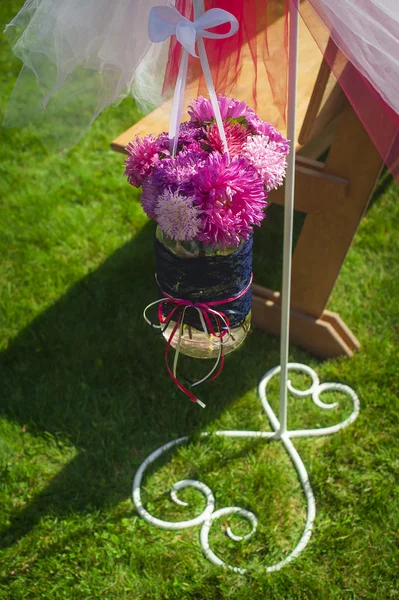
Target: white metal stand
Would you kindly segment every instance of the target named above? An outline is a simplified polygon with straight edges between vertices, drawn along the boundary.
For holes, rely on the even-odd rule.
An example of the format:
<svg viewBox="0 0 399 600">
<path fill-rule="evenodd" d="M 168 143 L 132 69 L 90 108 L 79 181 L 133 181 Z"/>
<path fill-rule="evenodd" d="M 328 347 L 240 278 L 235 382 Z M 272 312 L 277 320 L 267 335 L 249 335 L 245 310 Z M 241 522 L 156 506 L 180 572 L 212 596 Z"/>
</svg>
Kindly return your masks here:
<svg viewBox="0 0 399 600">
<path fill-rule="evenodd" d="M 288 363 L 291 274 L 294 204 L 296 120 L 297 61 L 298 51 L 298 0 L 290 0 L 290 25 L 288 105 L 288 137 L 292 143 L 288 161 L 285 191 L 283 264 L 280 365 L 268 371 L 261 381 L 258 388 L 261 401 L 272 428 L 271 432 L 255 431 L 218 431 L 212 435 L 236 438 L 259 438 L 281 440 L 296 469 L 307 500 L 307 517 L 303 533 L 298 543 L 288 556 L 276 564 L 266 567 L 268 572 L 277 571 L 297 557 L 305 548 L 310 538 L 316 513 L 315 500 L 307 472 L 302 460 L 290 438 L 309 436 L 313 437 L 335 433 L 351 424 L 356 418 L 359 412 L 359 399 L 351 387 L 337 383 L 321 383 L 315 371 L 308 366 L 297 363 Z M 150 454 L 138 469 L 133 482 L 133 501 L 139 515 L 151 524 L 164 529 L 176 530 L 201 525 L 200 542 L 205 555 L 214 565 L 226 567 L 238 573 L 245 573 L 246 569 L 231 566 L 223 562 L 211 549 L 209 543 L 209 532 L 213 522 L 224 515 L 236 514 L 248 520 L 252 527 L 250 533 L 245 536 L 236 536 L 228 526 L 226 533 L 233 541 L 243 541 L 252 536 L 257 529 L 257 518 L 253 513 L 237 506 L 227 507 L 215 511 L 215 498 L 211 489 L 203 483 L 193 480 L 182 480 L 173 485 L 171 492 L 171 498 L 177 505 L 188 506 L 178 498 L 178 491 L 188 487 L 196 489 L 202 493 L 206 501 L 206 506 L 202 513 L 193 519 L 177 522 L 168 522 L 152 516 L 142 505 L 140 488 L 144 473 L 148 466 L 170 449 L 188 441 L 189 437 L 182 437 L 164 445 Z M 335 409 L 338 403 L 326 404 L 320 398 L 320 393 L 327 391 L 338 391 L 350 397 L 354 403 L 351 415 L 343 422 L 333 426 L 317 429 L 288 431 L 287 426 L 287 391 L 299 397 L 311 396 L 314 403 L 322 409 Z M 280 373 L 280 400 L 279 419 L 275 414 L 267 399 L 267 385 L 272 378 Z M 308 390 L 298 390 L 293 387 L 288 375 L 290 371 L 298 371 L 311 377 L 312 383 Z M 193 0 L 196 19 L 204 12 L 204 0 Z M 204 432 L 203 437 L 211 435 Z"/>
<path fill-rule="evenodd" d="M 282 431 L 280 423 L 267 399 L 267 386 L 271 379 L 280 373 L 281 366 L 273 368 L 263 377 L 258 388 L 262 405 L 269 419 L 273 431 L 217 431 L 211 435 L 235 438 L 263 438 L 267 440 L 281 440 L 296 469 L 307 500 L 307 517 L 303 533 L 298 543 L 288 556 L 279 562 L 266 568 L 269 573 L 279 570 L 298 556 L 306 546 L 310 538 L 316 513 L 314 496 L 303 461 L 292 443 L 290 438 L 333 434 L 346 427 L 356 419 L 359 411 L 359 400 L 355 392 L 348 386 L 336 383 L 321 383 L 315 371 L 308 366 L 297 363 L 288 363 L 288 371 L 298 371 L 311 377 L 312 383 L 308 390 L 297 390 L 287 381 L 288 391 L 299 397 L 310 396 L 316 405 L 324 409 L 335 409 L 338 403 L 326 404 L 320 398 L 321 393 L 327 391 L 338 391 L 350 397 L 354 403 L 351 415 L 340 424 L 319 429 Z M 227 507 L 215 510 L 215 497 L 211 489 L 203 483 L 195 480 L 182 480 L 173 485 L 170 498 L 178 505 L 187 506 L 186 502 L 181 501 L 177 495 L 180 490 L 190 487 L 202 492 L 206 502 L 205 508 L 201 514 L 192 519 L 178 522 L 168 522 L 152 516 L 142 505 L 140 487 L 146 469 L 163 454 L 172 448 L 188 441 L 189 437 L 182 437 L 164 445 L 150 454 L 137 471 L 133 484 L 133 501 L 139 516 L 151 524 L 164 529 L 177 530 L 201 525 L 200 542 L 205 555 L 214 565 L 226 567 L 241 574 L 245 573 L 246 569 L 228 565 L 213 552 L 209 544 L 209 531 L 214 521 L 223 516 L 236 514 L 248 520 L 251 525 L 251 532 L 244 537 L 235 535 L 228 526 L 226 533 L 233 541 L 242 541 L 252 536 L 257 527 L 257 518 L 253 513 L 237 506 Z M 203 433 L 202 437 L 208 437 L 209 433 Z"/>
</svg>

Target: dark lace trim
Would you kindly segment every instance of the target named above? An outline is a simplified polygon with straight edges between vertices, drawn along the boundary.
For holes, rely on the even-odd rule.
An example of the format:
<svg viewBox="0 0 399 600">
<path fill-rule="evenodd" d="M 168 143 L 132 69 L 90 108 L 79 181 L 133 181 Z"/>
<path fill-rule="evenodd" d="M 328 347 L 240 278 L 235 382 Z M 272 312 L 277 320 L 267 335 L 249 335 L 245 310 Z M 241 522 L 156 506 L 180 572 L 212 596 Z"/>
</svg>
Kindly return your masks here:
<svg viewBox="0 0 399 600">
<path fill-rule="evenodd" d="M 161 290 L 173 297 L 196 302 L 207 302 L 227 299 L 238 294 L 247 287 L 250 281 L 252 272 L 252 259 L 253 237 L 251 236 L 238 250 L 231 254 L 191 258 L 183 258 L 175 255 L 162 244 L 159 240 L 155 238 L 155 259 L 158 282 Z M 252 285 L 245 294 L 237 300 L 216 306 L 215 310 L 222 312 L 228 316 L 232 327 L 236 327 L 243 323 L 251 309 L 252 301 Z M 202 330 L 196 309 L 187 309 L 185 317 L 185 323 Z"/>
</svg>

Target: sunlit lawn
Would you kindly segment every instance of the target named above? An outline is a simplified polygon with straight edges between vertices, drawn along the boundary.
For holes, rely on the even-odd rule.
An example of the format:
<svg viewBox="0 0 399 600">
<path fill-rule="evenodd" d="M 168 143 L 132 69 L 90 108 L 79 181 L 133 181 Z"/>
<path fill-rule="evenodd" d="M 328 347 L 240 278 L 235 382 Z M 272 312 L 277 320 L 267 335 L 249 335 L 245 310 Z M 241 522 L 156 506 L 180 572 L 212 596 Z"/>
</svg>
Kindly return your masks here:
<svg viewBox="0 0 399 600">
<path fill-rule="evenodd" d="M 398 577 L 399 508 L 398 477 L 399 360 L 398 341 L 399 307 L 399 191 L 387 175 L 357 234 L 328 307 L 338 312 L 362 342 L 361 350 L 354 358 L 319 362 L 293 345 L 290 358 L 316 367 L 322 381 L 340 381 L 355 388 L 363 406 L 357 423 L 334 437 L 295 441 L 307 467 L 318 505 L 314 535 L 304 555 L 279 573 L 267 574 L 264 567 L 283 558 L 300 537 L 305 517 L 304 497 L 291 464 L 280 444 L 215 439 L 198 442 L 197 433 L 215 428 L 268 429 L 257 398 L 257 384 L 263 373 L 279 362 L 279 340 L 255 330 L 251 332 L 245 345 L 230 357 L 221 378 L 204 389 L 206 410 L 193 406 L 173 386 L 164 368 L 164 345 L 144 323 L 141 309 L 154 298 L 153 229 L 141 209 L 138 196 L 123 178 L 123 158 L 109 150 L 109 141 L 139 117 L 131 100 L 103 113 L 84 140 L 66 156 L 48 154 L 37 140 L 24 131 L 1 130 L 0 161 L 0 268 L 1 370 L 0 463 L 1 541 L 0 598 L 137 599 L 265 598 L 283 600 L 342 598 L 399 598 Z M 171 484 L 182 478 L 198 478 L 215 491 L 217 508 L 236 505 L 255 511 L 259 519 L 259 529 L 249 542 L 233 543 L 224 535 L 226 520 L 214 523 L 210 540 L 214 551 L 233 565 L 251 567 L 245 577 L 209 565 L 200 551 L 197 528 L 172 533 L 151 527 L 136 516 L 130 497 L 132 476 L 143 459 L 154 449 L 177 436 L 192 434 L 196 441 L 157 463 L 147 480 L 144 500 L 155 515 L 177 520 L 191 517 L 204 506 L 198 493 L 186 493 L 192 503 L 189 510 L 171 505 L 167 495 Z M 281 211 L 274 208 L 256 240 L 255 276 L 266 284 L 280 279 Z M 303 400 L 290 398 L 290 423 L 295 428 L 335 423 L 349 414 L 349 403 L 326 416 Z M 5 107 L 20 66 L 2 37 L 0 41 L 1 110 Z M 0 24 L 7 23 L 23 1 L 12 0 L 0 6 Z M 236 531 L 246 531 L 237 519 L 233 521 Z"/>
</svg>

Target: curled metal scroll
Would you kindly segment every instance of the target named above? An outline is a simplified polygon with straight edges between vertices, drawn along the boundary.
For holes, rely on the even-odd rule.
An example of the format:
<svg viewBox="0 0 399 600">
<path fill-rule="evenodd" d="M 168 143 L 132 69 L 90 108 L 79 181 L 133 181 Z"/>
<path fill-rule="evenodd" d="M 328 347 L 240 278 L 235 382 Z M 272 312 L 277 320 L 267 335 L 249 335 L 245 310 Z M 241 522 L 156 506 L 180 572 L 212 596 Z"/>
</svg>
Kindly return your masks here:
<svg viewBox="0 0 399 600">
<path fill-rule="evenodd" d="M 323 409 L 333 409 L 338 406 L 338 402 L 328 403 L 323 402 L 320 397 L 324 392 L 331 391 L 340 392 L 351 398 L 353 405 L 351 415 L 341 423 L 328 427 L 314 429 L 280 432 L 280 424 L 267 399 L 267 387 L 271 379 L 281 371 L 280 367 L 272 368 L 262 379 L 258 388 L 262 405 L 269 419 L 273 431 L 218 431 L 212 434 L 202 433 L 203 438 L 212 435 L 235 438 L 263 438 L 271 440 L 281 440 L 297 471 L 307 502 L 307 516 L 303 532 L 299 541 L 293 550 L 279 562 L 266 568 L 267 572 L 277 571 L 293 560 L 303 551 L 310 539 L 316 512 L 315 499 L 304 464 L 290 438 L 298 437 L 327 435 L 334 433 L 348 426 L 357 418 L 360 408 L 359 399 L 353 389 L 348 386 L 336 383 L 321 383 L 315 371 L 310 367 L 297 363 L 289 363 L 288 367 L 289 371 L 296 371 L 310 377 L 311 385 L 305 390 L 296 389 L 289 380 L 287 384 L 289 391 L 295 396 L 303 398 L 310 396 L 315 405 Z M 201 482 L 189 479 L 180 481 L 173 485 L 170 493 L 172 502 L 181 506 L 188 506 L 188 503 L 181 500 L 178 494 L 183 489 L 190 488 L 198 490 L 205 498 L 205 507 L 200 514 L 188 520 L 175 522 L 163 520 L 152 515 L 146 510 L 141 501 L 141 485 L 146 469 L 163 454 L 173 448 L 187 442 L 189 438 L 185 436 L 172 441 L 162 446 L 150 454 L 140 466 L 133 480 L 133 501 L 139 516 L 152 525 L 165 529 L 177 530 L 201 525 L 200 536 L 200 543 L 206 557 L 215 565 L 225 567 L 235 572 L 243 574 L 248 570 L 227 564 L 210 549 L 209 533 L 213 523 L 221 517 L 234 514 L 248 521 L 251 527 L 250 532 L 244 536 L 235 535 L 228 526 L 225 533 L 231 540 L 239 542 L 249 539 L 256 531 L 258 522 L 256 516 L 252 512 L 237 506 L 226 507 L 215 510 L 216 503 L 214 494 L 208 486 Z"/>
</svg>

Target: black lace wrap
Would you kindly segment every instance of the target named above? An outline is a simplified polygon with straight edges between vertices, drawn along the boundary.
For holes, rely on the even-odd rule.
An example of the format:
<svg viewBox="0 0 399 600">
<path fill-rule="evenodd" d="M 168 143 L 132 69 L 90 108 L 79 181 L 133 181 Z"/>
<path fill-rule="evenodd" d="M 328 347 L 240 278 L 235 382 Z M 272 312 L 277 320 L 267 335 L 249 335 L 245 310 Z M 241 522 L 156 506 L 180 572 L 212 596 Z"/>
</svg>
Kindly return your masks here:
<svg viewBox="0 0 399 600">
<path fill-rule="evenodd" d="M 190 301 L 194 303 L 218 301 L 231 298 L 239 294 L 250 284 L 252 273 L 252 258 L 253 238 L 252 236 L 234 252 L 228 255 L 211 255 L 192 258 L 184 258 L 177 256 L 163 245 L 159 240 L 155 238 L 155 258 L 157 277 L 162 298 L 162 291 L 173 297 Z M 252 306 L 252 284 L 243 296 L 235 300 L 213 306 L 214 310 L 224 313 L 229 319 L 231 327 L 236 327 L 243 323 Z M 197 310 L 190 308 L 186 310 L 184 322 L 198 329 L 202 329 Z M 165 317 L 173 307 L 167 307 L 164 311 Z"/>
</svg>

